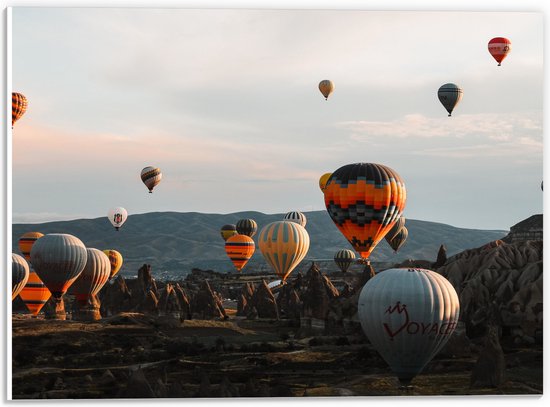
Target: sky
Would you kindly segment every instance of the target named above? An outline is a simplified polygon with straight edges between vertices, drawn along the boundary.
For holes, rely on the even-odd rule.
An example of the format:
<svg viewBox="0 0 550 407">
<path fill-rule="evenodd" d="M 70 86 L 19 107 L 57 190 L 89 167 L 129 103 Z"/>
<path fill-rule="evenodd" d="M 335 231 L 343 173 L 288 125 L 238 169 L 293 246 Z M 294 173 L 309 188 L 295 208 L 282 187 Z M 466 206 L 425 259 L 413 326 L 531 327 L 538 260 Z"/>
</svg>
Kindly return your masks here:
<svg viewBox="0 0 550 407">
<path fill-rule="evenodd" d="M 12 222 L 37 222 L 106 216 L 110 208 L 123 205 L 130 214 L 160 211 L 227 213 L 252 210 L 267 213 L 326 209 L 317 183 L 320 176 L 352 162 L 383 163 L 398 172 L 406 183 L 408 199 L 403 216 L 467 228 L 504 230 L 534 213 L 542 213 L 543 141 L 543 14 L 534 12 L 458 12 L 329 10 L 76 8 L 15 8 L 12 15 L 12 88 L 29 98 L 29 110 L 14 127 L 12 142 Z M 451 118 L 437 99 L 438 87 L 452 81 L 465 91 Z M 487 49 L 487 41 L 500 35 L 512 40 L 512 51 L 499 68 Z M 151 195 L 139 178 L 142 167 L 159 166 L 164 178 Z M 334 81 L 335 92 L 325 101 L 317 86 L 323 78 Z"/>
</svg>

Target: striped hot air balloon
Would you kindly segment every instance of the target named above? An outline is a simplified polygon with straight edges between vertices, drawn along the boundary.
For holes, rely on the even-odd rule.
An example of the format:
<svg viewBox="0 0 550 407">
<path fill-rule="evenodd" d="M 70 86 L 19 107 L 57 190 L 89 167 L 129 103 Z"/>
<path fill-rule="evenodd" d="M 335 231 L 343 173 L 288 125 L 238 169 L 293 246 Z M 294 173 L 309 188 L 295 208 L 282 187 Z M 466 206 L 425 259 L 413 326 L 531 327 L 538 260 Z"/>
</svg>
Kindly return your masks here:
<svg viewBox="0 0 550 407">
<path fill-rule="evenodd" d="M 31 250 L 31 261 L 34 269 L 51 293 L 54 298 L 59 301 L 83 270 L 87 260 L 87 255 L 86 248 L 80 239 L 74 236 L 67 234 L 46 234 L 35 242 Z"/>
<path fill-rule="evenodd" d="M 36 272 L 31 270 L 29 276 L 27 283 L 19 295 L 25 304 L 31 314 L 35 316 L 38 315 L 41 310 L 51 296 L 51 293 L 38 276 Z"/>
<path fill-rule="evenodd" d="M 408 231 L 406 227 L 403 227 L 391 241 L 388 241 L 389 244 L 396 253 L 405 243 L 407 239 L 408 235 Z"/>
<path fill-rule="evenodd" d="M 511 50 L 511 41 L 506 38 L 502 37 L 497 37 L 490 40 L 488 44 L 488 49 L 493 58 L 498 62 L 498 66 L 501 66 L 501 63 L 506 57 Z"/>
<path fill-rule="evenodd" d="M 122 266 L 123 262 L 123 257 L 118 251 L 110 249 L 108 250 L 103 250 L 103 251 L 107 256 L 110 262 L 111 269 L 110 270 L 110 275 L 109 279 L 111 279 L 118 273 Z"/>
<path fill-rule="evenodd" d="M 347 249 L 343 249 L 336 252 L 336 253 L 334 257 L 335 262 L 342 272 L 347 272 L 350 266 L 355 260 L 355 253 L 351 250 Z"/>
<path fill-rule="evenodd" d="M 336 226 L 362 258 L 366 260 L 379 242 L 393 226 L 404 210 L 406 199 L 406 190 L 405 185 L 399 174 L 392 169 L 384 165 L 368 163 L 357 163 L 343 166 L 333 173 L 327 184 L 324 196 L 325 204 L 328 212 Z"/>
<path fill-rule="evenodd" d="M 29 266 L 26 260 L 21 256 L 12 252 L 12 300 L 14 300 L 24 287 L 29 277 Z"/>
<path fill-rule="evenodd" d="M 306 229 L 297 223 L 285 221 L 279 221 L 268 224 L 261 230 L 258 242 L 261 251 L 264 257 L 274 270 L 277 275 L 284 281 L 307 254 L 310 242 Z"/>
<path fill-rule="evenodd" d="M 160 168 L 149 166 L 142 169 L 141 174 L 141 179 L 148 189 L 151 194 L 155 186 L 159 184 L 162 178 L 162 174 Z"/>
<path fill-rule="evenodd" d="M 404 216 L 400 216 L 397 220 L 393 227 L 391 228 L 385 236 L 386 241 L 389 243 L 399 232 L 405 225 L 405 220 L 406 220 Z"/>
<path fill-rule="evenodd" d="M 74 295 L 76 299 L 81 306 L 85 305 L 90 297 L 97 294 L 109 279 L 111 272 L 111 265 L 109 259 L 106 254 L 99 250 L 94 248 L 86 248 L 87 260 L 84 268 L 78 277 L 74 282 L 70 288 L 70 293 Z"/>
<path fill-rule="evenodd" d="M 289 212 L 285 215 L 283 220 L 288 221 L 294 222 L 299 224 L 303 227 L 305 227 L 307 222 L 307 218 L 306 217 L 302 212 L 298 211 L 291 211 L 293 212 Z"/>
<path fill-rule="evenodd" d="M 18 243 L 19 248 L 25 259 L 30 263 L 30 254 L 32 247 L 36 241 L 38 239 L 45 235 L 39 232 L 27 232 L 20 237 Z M 31 266 L 32 268 L 32 263 Z"/>
<path fill-rule="evenodd" d="M 231 224 L 227 224 L 221 227 L 220 233 L 223 239 L 226 240 L 230 237 L 238 234 L 236 227 L 236 225 Z"/>
<path fill-rule="evenodd" d="M 237 222 L 236 227 L 238 234 L 245 235 L 252 237 L 256 234 L 258 227 L 256 222 L 252 219 L 242 219 Z"/>
<path fill-rule="evenodd" d="M 334 90 L 334 84 L 332 81 L 328 80 L 323 80 L 318 84 L 319 89 L 325 98 L 325 100 L 328 100 L 328 98 Z"/>
<path fill-rule="evenodd" d="M 21 118 L 26 111 L 28 106 L 28 101 L 26 97 L 21 93 L 13 92 L 12 95 L 12 129 L 15 122 Z"/>
<path fill-rule="evenodd" d="M 236 269 L 240 272 L 255 252 L 255 244 L 252 238 L 245 235 L 238 234 L 228 238 L 225 242 L 225 249 L 228 256 L 234 265 Z"/>
<path fill-rule="evenodd" d="M 450 118 L 451 116 L 452 112 L 456 106 L 461 100 L 463 95 L 463 91 L 460 87 L 453 83 L 448 83 L 441 86 L 438 91 L 438 97 L 440 101 L 447 111 Z"/>
<path fill-rule="evenodd" d="M 363 330 L 371 343 L 391 368 L 402 384 L 408 385 L 413 378 L 420 373 L 427 364 L 443 347 L 452 335 L 458 322 L 460 305 L 458 295 L 449 281 L 439 274 L 430 270 L 410 268 L 393 268 L 379 273 L 368 281 L 361 290 L 358 302 L 358 316 Z"/>
</svg>

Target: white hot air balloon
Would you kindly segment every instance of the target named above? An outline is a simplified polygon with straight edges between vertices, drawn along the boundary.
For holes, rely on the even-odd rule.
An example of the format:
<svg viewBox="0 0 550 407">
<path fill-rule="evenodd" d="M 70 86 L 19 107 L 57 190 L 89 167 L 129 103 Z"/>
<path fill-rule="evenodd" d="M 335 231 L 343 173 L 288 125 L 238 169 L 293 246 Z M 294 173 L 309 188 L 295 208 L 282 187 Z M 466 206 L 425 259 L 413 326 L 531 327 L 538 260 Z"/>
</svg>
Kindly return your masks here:
<svg viewBox="0 0 550 407">
<path fill-rule="evenodd" d="M 299 224 L 303 227 L 305 227 L 307 222 L 307 218 L 306 217 L 302 212 L 298 211 L 291 211 L 293 212 L 289 212 L 284 216 L 283 220 L 287 221 L 291 221 Z"/>
<path fill-rule="evenodd" d="M 121 226 L 123 225 L 126 220 L 128 215 L 126 209 L 122 207 L 117 207 L 112 209 L 111 209 L 108 214 L 108 218 L 111 223 L 115 228 L 118 231 Z"/>
<path fill-rule="evenodd" d="M 438 273 L 426 269 L 406 268 L 394 268 L 380 272 L 366 283 L 360 294 L 358 304 L 358 315 L 362 328 L 369 340 L 388 364 L 403 385 L 407 385 L 430 361 L 442 348 L 455 330 L 459 315 L 459 300 L 456 292 L 451 283 Z"/>
<path fill-rule="evenodd" d="M 27 261 L 21 256 L 12 252 L 12 301 L 16 298 L 26 285 L 29 275 L 30 270 Z"/>
</svg>

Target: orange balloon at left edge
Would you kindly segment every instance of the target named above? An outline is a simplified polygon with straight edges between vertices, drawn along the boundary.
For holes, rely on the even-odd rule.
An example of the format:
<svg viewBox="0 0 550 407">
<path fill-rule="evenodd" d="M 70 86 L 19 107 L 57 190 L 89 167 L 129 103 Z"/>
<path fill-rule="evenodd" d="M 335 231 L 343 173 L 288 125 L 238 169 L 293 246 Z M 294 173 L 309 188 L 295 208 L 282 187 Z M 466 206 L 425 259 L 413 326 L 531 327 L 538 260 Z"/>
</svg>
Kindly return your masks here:
<svg viewBox="0 0 550 407">
<path fill-rule="evenodd" d="M 31 314 L 35 316 L 38 315 L 41 310 L 51 296 L 51 292 L 49 290 L 35 272 L 31 269 L 27 283 L 19 294 L 20 297 L 23 301 Z"/>
<path fill-rule="evenodd" d="M 255 252 L 255 244 L 252 238 L 246 235 L 237 234 L 228 238 L 225 242 L 225 249 L 228 256 L 234 265 L 236 269 L 240 272 Z"/>
<path fill-rule="evenodd" d="M 28 100 L 22 93 L 12 92 L 12 129 L 15 122 L 21 118 L 26 111 L 28 106 Z"/>
</svg>

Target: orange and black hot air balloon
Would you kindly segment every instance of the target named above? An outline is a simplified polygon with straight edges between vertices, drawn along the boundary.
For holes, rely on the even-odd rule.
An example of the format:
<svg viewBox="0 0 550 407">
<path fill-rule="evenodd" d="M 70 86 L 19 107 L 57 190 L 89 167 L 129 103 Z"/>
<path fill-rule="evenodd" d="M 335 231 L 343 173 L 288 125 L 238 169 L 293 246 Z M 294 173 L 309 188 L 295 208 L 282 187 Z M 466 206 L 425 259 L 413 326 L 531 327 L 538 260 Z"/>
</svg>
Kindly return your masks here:
<svg viewBox="0 0 550 407">
<path fill-rule="evenodd" d="M 392 227 L 401 215 L 404 209 L 406 200 L 406 192 L 405 185 L 399 174 L 389 167 L 380 164 L 366 163 L 356 163 L 343 166 L 335 171 L 327 182 L 324 194 L 325 204 L 328 212 L 337 227 L 365 261 L 379 242 Z"/>
<path fill-rule="evenodd" d="M 237 270 L 240 272 L 245 265 L 255 252 L 255 244 L 252 238 L 246 235 L 237 234 L 228 238 L 225 242 L 225 249 L 228 256 L 233 263 Z"/>
<path fill-rule="evenodd" d="M 29 274 L 29 277 L 25 286 L 19 294 L 20 297 L 23 301 L 31 314 L 35 316 L 38 315 L 42 308 L 44 306 L 51 296 L 51 292 L 49 290 L 38 276 L 35 271 L 31 270 Z"/>
<path fill-rule="evenodd" d="M 27 98 L 23 94 L 15 92 L 12 92 L 12 129 L 15 122 L 20 119 L 22 115 L 26 112 L 28 104 Z"/>
<path fill-rule="evenodd" d="M 26 232 L 19 238 L 18 243 L 19 248 L 25 259 L 30 263 L 30 254 L 32 247 L 36 241 L 38 239 L 45 235 L 39 232 Z"/>
</svg>

